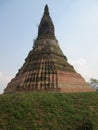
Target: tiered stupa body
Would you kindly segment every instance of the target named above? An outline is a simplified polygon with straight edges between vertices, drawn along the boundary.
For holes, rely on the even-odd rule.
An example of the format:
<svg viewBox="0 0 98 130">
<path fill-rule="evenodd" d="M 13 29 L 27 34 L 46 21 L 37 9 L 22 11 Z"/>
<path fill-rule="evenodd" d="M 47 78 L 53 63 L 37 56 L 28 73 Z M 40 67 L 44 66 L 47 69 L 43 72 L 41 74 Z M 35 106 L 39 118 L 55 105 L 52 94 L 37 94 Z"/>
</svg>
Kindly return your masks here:
<svg viewBox="0 0 98 130">
<path fill-rule="evenodd" d="M 75 91 L 73 92 L 84 91 L 90 91 L 90 89 L 85 81 L 81 76 L 81 75 L 76 72 L 73 67 L 73 66 L 68 63 L 67 60 L 66 56 L 64 56 L 64 55 L 58 44 L 58 42 L 56 39 L 54 31 L 54 27 L 53 23 L 49 14 L 48 6 L 46 4 L 44 11 L 44 13 L 38 28 L 38 36 L 34 43 L 33 48 L 29 53 L 27 58 L 26 59 L 24 64 L 16 75 L 7 86 L 5 90 L 4 89 L 4 93 L 8 93 L 15 92 L 20 91 L 18 92 L 25 91 L 55 91 L 66 92 L 70 92 Z"/>
</svg>

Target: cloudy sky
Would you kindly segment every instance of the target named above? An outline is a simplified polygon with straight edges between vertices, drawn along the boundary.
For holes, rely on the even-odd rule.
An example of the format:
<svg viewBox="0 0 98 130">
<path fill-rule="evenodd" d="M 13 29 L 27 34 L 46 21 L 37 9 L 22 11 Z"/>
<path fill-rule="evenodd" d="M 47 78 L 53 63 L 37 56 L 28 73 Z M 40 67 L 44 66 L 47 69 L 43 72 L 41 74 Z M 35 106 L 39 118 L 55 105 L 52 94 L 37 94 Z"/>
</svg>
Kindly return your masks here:
<svg viewBox="0 0 98 130">
<path fill-rule="evenodd" d="M 87 82 L 90 78 L 94 78 L 98 79 L 98 0 L 59 0 L 61 1 L 53 0 L 0 0 L 0 93 L 2 93 L 8 82 L 14 77 L 18 70 L 23 64 L 24 60 L 27 56 L 33 45 L 33 41 L 37 36 L 38 26 L 43 13 L 43 11 L 45 4 L 48 4 L 50 10 L 50 14 L 54 23 L 56 36 L 59 42 L 59 44 L 63 52 L 67 57 L 69 62 L 73 65 L 77 72 L 78 72 L 84 77 Z"/>
</svg>

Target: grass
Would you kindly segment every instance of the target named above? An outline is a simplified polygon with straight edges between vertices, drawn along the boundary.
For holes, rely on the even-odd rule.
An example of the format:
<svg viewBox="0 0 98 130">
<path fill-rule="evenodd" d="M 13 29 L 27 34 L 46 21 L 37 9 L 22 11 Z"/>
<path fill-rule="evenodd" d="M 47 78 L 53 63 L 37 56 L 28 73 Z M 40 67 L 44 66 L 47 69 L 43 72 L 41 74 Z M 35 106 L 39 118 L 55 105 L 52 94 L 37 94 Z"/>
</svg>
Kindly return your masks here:
<svg viewBox="0 0 98 130">
<path fill-rule="evenodd" d="M 83 126 L 83 121 L 84 119 L 87 123 L 89 121 L 93 128 L 93 130 L 98 130 L 98 92 L 93 92 L 89 93 L 41 93 L 24 93 L 8 94 L 0 95 L 0 130 L 82 130 L 84 129 L 80 126 Z"/>
</svg>

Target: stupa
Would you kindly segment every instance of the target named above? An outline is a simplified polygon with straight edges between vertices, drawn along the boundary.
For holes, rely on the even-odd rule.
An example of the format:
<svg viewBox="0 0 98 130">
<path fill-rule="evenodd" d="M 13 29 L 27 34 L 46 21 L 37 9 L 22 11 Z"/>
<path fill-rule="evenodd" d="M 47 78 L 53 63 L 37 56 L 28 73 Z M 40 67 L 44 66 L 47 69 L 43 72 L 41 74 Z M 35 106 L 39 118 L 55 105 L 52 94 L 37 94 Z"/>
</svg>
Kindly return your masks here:
<svg viewBox="0 0 98 130">
<path fill-rule="evenodd" d="M 58 42 L 55 36 L 54 26 L 51 18 L 49 12 L 48 6 L 46 5 L 44 9 L 44 13 L 42 17 L 41 21 L 38 27 L 38 35 L 35 41 L 34 42 L 32 50 L 29 53 L 26 59 L 25 58 L 25 62 L 23 65 L 19 70 L 15 77 L 10 81 L 4 91 L 4 93 L 23 92 L 27 92 L 44 91 L 49 92 L 47 91 L 58 92 L 81 92 L 92 91 L 87 84 L 84 79 L 80 74 L 76 72 L 73 66 L 69 64 L 66 57 L 63 53 L 59 46 Z"/>
</svg>

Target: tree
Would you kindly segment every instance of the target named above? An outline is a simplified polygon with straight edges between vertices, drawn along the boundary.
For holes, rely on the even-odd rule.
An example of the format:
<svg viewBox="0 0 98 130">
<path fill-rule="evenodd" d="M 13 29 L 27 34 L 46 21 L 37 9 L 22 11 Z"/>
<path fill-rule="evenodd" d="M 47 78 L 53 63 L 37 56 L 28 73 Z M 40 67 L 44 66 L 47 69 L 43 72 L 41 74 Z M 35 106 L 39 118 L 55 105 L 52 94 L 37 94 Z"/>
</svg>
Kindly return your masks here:
<svg viewBox="0 0 98 130">
<path fill-rule="evenodd" d="M 98 80 L 93 78 L 91 78 L 89 84 L 92 88 L 95 88 L 98 92 Z"/>
</svg>

